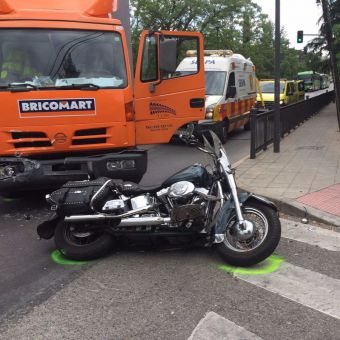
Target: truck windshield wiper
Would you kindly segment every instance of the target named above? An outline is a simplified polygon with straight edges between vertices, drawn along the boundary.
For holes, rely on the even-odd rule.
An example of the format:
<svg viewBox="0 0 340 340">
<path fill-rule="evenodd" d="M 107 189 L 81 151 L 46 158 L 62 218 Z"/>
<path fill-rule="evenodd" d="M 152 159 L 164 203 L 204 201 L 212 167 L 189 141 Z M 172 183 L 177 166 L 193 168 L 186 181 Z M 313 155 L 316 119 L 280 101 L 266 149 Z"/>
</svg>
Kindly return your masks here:
<svg viewBox="0 0 340 340">
<path fill-rule="evenodd" d="M 22 92 L 35 90 L 39 89 L 39 87 L 35 85 L 28 83 L 11 83 L 7 85 L 2 85 L 1 84 L 0 89 L 10 89 L 11 92 Z"/>
<path fill-rule="evenodd" d="M 100 89 L 100 86 L 97 85 L 92 83 L 86 83 L 82 84 L 72 84 L 68 85 L 58 86 L 55 88 L 62 89 L 74 89 L 95 91 Z"/>
</svg>

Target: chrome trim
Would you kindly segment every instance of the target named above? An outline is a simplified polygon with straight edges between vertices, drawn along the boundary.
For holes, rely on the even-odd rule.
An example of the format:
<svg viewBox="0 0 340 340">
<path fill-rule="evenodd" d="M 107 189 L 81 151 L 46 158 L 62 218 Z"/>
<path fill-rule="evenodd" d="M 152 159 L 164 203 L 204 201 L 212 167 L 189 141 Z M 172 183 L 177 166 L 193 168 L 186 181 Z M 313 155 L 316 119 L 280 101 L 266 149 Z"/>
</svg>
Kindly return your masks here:
<svg viewBox="0 0 340 340">
<path fill-rule="evenodd" d="M 150 205 L 143 208 L 132 210 L 126 213 L 119 215 L 112 215 L 100 213 L 101 214 L 91 215 L 79 215 L 69 216 L 65 217 L 65 222 L 77 223 L 84 222 L 99 221 L 112 220 L 119 219 L 132 216 L 137 214 L 144 213 L 150 210 L 150 209 L 154 207 Z"/>
<path fill-rule="evenodd" d="M 144 226 L 157 225 L 168 224 L 171 222 L 171 218 L 153 217 L 141 217 L 137 218 L 131 218 L 123 219 L 119 225 L 116 227 L 125 227 Z"/>
<path fill-rule="evenodd" d="M 214 244 L 215 243 L 220 243 L 224 242 L 225 238 L 225 235 L 223 234 L 215 234 Z"/>
</svg>

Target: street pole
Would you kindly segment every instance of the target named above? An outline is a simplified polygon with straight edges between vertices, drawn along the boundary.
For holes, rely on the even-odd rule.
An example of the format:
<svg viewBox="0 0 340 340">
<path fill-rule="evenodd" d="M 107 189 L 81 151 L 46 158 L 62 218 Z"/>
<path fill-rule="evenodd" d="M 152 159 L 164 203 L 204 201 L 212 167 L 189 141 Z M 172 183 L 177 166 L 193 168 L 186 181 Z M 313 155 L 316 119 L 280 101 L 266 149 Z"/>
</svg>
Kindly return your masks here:
<svg viewBox="0 0 340 340">
<path fill-rule="evenodd" d="M 130 62 L 131 72 L 132 77 L 133 75 L 133 64 L 132 47 L 131 30 L 130 17 L 130 13 L 129 0 L 121 0 L 120 2 L 119 0 L 118 10 L 114 15 L 115 18 L 121 20 L 125 32 L 128 50 Z"/>
<path fill-rule="evenodd" d="M 274 61 L 275 67 L 275 81 L 274 102 L 275 100 L 274 109 L 274 152 L 279 154 L 280 150 L 280 141 L 281 135 L 280 137 L 281 132 L 280 123 L 280 43 L 281 39 L 280 34 L 280 0 L 276 0 L 275 13 L 275 63 Z"/>
<path fill-rule="evenodd" d="M 335 98 L 336 104 L 337 115 L 339 131 L 340 131 L 340 79 L 337 64 L 336 55 L 334 50 L 333 39 L 332 27 L 331 22 L 329 8 L 329 4 L 328 0 L 322 0 L 323 15 L 324 21 L 326 28 L 326 38 L 331 61 L 334 81 Z"/>
</svg>

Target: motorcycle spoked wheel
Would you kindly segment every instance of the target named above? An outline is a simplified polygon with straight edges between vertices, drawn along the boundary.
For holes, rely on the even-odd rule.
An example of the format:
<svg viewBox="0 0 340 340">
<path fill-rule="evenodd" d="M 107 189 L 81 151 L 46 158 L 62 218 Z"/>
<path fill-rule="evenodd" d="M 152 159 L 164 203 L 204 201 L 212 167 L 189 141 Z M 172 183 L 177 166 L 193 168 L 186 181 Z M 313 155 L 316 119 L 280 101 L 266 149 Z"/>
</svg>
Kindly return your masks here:
<svg viewBox="0 0 340 340">
<path fill-rule="evenodd" d="M 244 218 L 250 221 L 254 224 L 255 230 L 253 237 L 246 241 L 241 241 L 237 239 L 235 228 L 237 222 L 236 213 L 232 214 L 227 224 L 224 242 L 215 245 L 217 251 L 224 261 L 235 266 L 245 267 L 254 265 L 264 260 L 274 252 L 280 240 L 281 234 L 281 224 L 277 212 L 265 205 L 253 200 L 244 204 L 242 208 Z"/>
<path fill-rule="evenodd" d="M 66 257 L 73 260 L 92 260 L 103 256 L 113 250 L 114 246 L 114 237 L 102 229 L 81 230 L 81 225 L 67 223 L 63 220 L 58 222 L 55 232 L 55 242 L 56 246 L 62 253 Z"/>
</svg>

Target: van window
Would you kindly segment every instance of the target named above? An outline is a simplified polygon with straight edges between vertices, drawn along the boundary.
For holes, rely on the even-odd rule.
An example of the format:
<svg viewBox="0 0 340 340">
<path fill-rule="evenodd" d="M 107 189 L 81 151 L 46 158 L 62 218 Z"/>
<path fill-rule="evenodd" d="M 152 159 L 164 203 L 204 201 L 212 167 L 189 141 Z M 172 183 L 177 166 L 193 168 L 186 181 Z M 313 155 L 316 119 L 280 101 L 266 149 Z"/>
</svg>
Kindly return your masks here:
<svg viewBox="0 0 340 340">
<path fill-rule="evenodd" d="M 228 84 L 227 88 L 226 99 L 230 98 L 234 98 L 235 96 L 230 94 L 229 88 L 230 89 L 232 87 L 236 88 L 235 87 L 235 73 L 233 72 L 231 72 L 229 76 Z"/>
<path fill-rule="evenodd" d="M 228 87 L 231 86 L 235 86 L 235 73 L 233 72 L 231 72 L 229 78 L 228 83 Z"/>
</svg>

